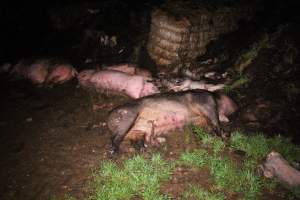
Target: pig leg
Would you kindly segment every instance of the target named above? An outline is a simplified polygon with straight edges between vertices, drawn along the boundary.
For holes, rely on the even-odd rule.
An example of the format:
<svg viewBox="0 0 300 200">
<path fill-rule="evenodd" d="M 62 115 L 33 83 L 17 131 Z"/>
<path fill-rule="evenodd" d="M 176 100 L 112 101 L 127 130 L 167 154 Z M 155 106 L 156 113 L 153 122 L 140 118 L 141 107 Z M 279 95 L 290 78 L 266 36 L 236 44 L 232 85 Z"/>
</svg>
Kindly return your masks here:
<svg viewBox="0 0 300 200">
<path fill-rule="evenodd" d="M 112 118 L 117 117 L 113 123 L 116 123 L 116 125 L 114 129 L 114 135 L 112 138 L 112 148 L 111 153 L 115 153 L 119 151 L 119 147 L 121 143 L 124 139 L 129 130 L 131 129 L 135 122 L 137 118 L 138 114 L 138 110 L 134 107 L 128 108 L 125 107 L 116 111 L 116 113 L 113 113 L 111 117 Z M 116 115 L 118 116 L 113 116 Z"/>
<path fill-rule="evenodd" d="M 154 123 L 154 121 L 153 120 L 149 120 L 147 123 L 151 126 L 151 130 L 150 132 L 145 134 L 145 140 L 146 144 L 153 144 L 154 129 L 155 128 Z"/>
<path fill-rule="evenodd" d="M 222 136 L 223 138 L 223 133 L 220 127 L 219 117 L 217 111 L 217 104 L 215 100 L 212 95 L 207 94 L 203 94 L 205 95 L 199 95 L 193 98 L 191 103 L 190 106 L 193 112 L 200 116 L 200 117 L 204 115 L 204 116 L 208 118 L 211 123 L 213 127 L 214 132 L 219 136 Z"/>
<path fill-rule="evenodd" d="M 140 139 L 142 140 L 133 141 L 132 144 L 135 149 L 139 151 L 143 152 L 145 148 L 144 140 Z"/>
</svg>

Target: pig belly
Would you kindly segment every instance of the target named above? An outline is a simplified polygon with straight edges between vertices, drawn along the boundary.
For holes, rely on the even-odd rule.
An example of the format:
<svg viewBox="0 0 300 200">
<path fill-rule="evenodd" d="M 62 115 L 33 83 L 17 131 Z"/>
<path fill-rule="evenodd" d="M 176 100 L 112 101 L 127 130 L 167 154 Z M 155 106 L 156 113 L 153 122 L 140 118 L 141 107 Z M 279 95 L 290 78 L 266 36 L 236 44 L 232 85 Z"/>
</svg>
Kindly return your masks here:
<svg viewBox="0 0 300 200">
<path fill-rule="evenodd" d="M 165 134 L 170 131 L 174 130 L 178 128 L 182 128 L 189 122 L 188 117 L 189 115 L 187 111 L 182 112 L 182 109 L 168 110 L 163 108 L 159 109 L 148 108 L 144 108 L 140 113 L 135 123 L 131 129 L 125 137 L 126 139 L 139 138 L 143 135 L 147 134 L 155 134 L 151 137 L 156 137 L 160 135 Z"/>
</svg>

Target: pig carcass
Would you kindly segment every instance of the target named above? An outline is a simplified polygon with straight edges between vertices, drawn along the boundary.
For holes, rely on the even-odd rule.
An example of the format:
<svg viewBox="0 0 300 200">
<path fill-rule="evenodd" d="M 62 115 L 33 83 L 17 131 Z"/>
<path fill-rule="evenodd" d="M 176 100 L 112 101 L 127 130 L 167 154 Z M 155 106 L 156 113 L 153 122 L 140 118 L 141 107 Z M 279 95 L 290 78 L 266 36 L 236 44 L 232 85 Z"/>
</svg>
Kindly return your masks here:
<svg viewBox="0 0 300 200">
<path fill-rule="evenodd" d="M 101 91 L 110 91 L 114 93 L 124 94 L 134 99 L 154 94 L 159 92 L 156 86 L 152 83 L 147 81 L 143 76 L 135 75 L 131 75 L 123 72 L 112 70 L 83 70 L 78 76 L 79 84 L 84 87 L 94 88 Z"/>
<path fill-rule="evenodd" d="M 290 187 L 299 187 L 300 185 L 300 171 L 297 170 L 290 165 L 289 164 L 278 152 L 272 151 L 267 157 L 265 163 L 259 166 L 259 168 L 263 174 L 266 178 L 274 178 L 281 182 L 286 184 Z"/>
<path fill-rule="evenodd" d="M 118 151 L 120 145 L 123 140 L 126 139 L 133 141 L 143 140 L 147 144 L 158 144 L 160 137 L 169 132 L 178 128 L 180 129 L 189 124 L 198 125 L 207 128 L 218 135 L 222 136 L 223 134 L 220 128 L 220 122 L 226 117 L 234 112 L 237 107 L 235 103 L 228 97 L 226 95 L 221 95 L 204 90 L 191 90 L 182 92 L 158 94 L 142 98 L 118 107 L 112 110 L 108 117 L 107 124 L 109 129 L 113 135 L 112 144 L 112 152 Z M 224 110 L 226 105 L 233 108 Z"/>
<path fill-rule="evenodd" d="M 72 65 L 65 62 L 61 62 L 60 60 L 52 58 L 41 58 L 39 59 L 23 59 L 18 62 L 13 68 L 14 69 L 10 72 L 17 75 L 18 76 L 28 80 L 35 84 L 41 85 L 44 84 L 48 84 L 63 83 L 73 78 L 77 73 L 75 69 L 74 69 Z"/>
<path fill-rule="evenodd" d="M 182 80 L 180 79 L 176 79 L 169 81 L 163 81 L 163 83 L 168 89 L 176 92 L 181 91 L 192 90 L 197 89 L 201 89 L 211 91 L 215 91 L 223 89 L 225 85 L 223 84 L 210 84 L 204 81 L 194 81 L 188 78 L 186 78 Z"/>
<path fill-rule="evenodd" d="M 48 71 L 48 75 L 45 81 L 46 84 L 61 84 L 72 79 L 73 78 L 78 74 L 77 72 L 71 64 L 65 63 L 61 63 L 57 64 L 54 64 L 50 66 Z"/>
<path fill-rule="evenodd" d="M 28 59 L 21 59 L 13 68 L 12 73 L 17 75 L 18 76 L 28 80 L 35 84 L 37 84 L 39 85 L 44 83 L 48 74 L 48 69 L 50 65 L 50 61 L 47 59 L 38 59 L 34 60 Z"/>
</svg>

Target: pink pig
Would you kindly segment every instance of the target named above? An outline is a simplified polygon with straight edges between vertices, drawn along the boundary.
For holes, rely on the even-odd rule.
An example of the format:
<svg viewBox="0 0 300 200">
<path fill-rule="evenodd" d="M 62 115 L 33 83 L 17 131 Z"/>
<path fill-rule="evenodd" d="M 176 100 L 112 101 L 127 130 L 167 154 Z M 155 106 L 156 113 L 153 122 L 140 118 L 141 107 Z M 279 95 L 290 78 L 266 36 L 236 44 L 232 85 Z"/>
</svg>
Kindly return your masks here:
<svg viewBox="0 0 300 200">
<path fill-rule="evenodd" d="M 72 78 L 76 76 L 77 72 L 71 64 L 56 64 L 58 65 L 54 65 L 49 68 L 49 73 L 45 82 L 49 84 L 50 83 L 60 83 L 60 84 L 72 79 Z"/>
<path fill-rule="evenodd" d="M 115 92 L 122 93 L 134 99 L 153 94 L 158 93 L 159 91 L 154 84 L 146 81 L 145 77 L 137 75 L 130 75 L 126 73 L 118 71 L 112 70 L 102 70 L 98 71 L 90 70 L 85 70 L 79 73 L 78 78 L 80 85 L 84 87 L 93 87 L 98 90 L 109 90 Z"/>
<path fill-rule="evenodd" d="M 39 59 L 32 62 L 24 60 L 20 60 L 13 68 L 12 73 L 16 74 L 18 76 L 22 77 L 31 81 L 32 83 L 37 84 L 43 84 L 45 81 L 48 74 L 49 63 L 48 60 L 43 59 Z"/>
</svg>

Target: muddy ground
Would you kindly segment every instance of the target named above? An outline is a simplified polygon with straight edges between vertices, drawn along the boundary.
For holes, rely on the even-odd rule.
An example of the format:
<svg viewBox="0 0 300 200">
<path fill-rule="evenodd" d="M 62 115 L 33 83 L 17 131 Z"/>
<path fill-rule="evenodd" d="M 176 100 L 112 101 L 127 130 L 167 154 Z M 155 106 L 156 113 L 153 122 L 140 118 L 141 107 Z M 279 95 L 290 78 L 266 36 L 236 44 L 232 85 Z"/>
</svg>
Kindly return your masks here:
<svg viewBox="0 0 300 200">
<path fill-rule="evenodd" d="M 77 81 L 73 80 L 62 85 L 51 87 L 37 87 L 23 80 L 17 80 L 6 74 L 1 74 L 0 79 L 0 141 L 1 167 L 0 178 L 1 182 L 0 193 L 0 198 L 5 200 L 18 199 L 26 200 L 37 199 L 62 198 L 67 194 L 84 200 L 90 192 L 89 184 L 92 179 L 92 171 L 98 168 L 102 162 L 108 159 L 121 160 L 130 157 L 137 152 L 128 152 L 121 155 L 117 158 L 111 158 L 108 152 L 110 145 L 110 134 L 105 125 L 106 116 L 111 108 L 129 100 L 123 97 L 99 94 L 81 89 L 77 85 Z M 299 120 L 299 72 L 299 29 L 293 18 L 281 18 L 275 22 L 262 15 L 263 21 L 259 23 L 255 22 L 230 35 L 226 35 L 210 46 L 206 55 L 198 61 L 216 57 L 221 58 L 226 58 L 224 62 L 220 62 L 216 69 L 222 72 L 232 67 L 242 52 L 247 52 L 253 43 L 259 41 L 262 35 L 267 31 L 273 47 L 261 51 L 244 73 L 252 80 L 230 94 L 240 106 L 240 110 L 225 129 L 229 131 L 239 128 L 251 132 L 262 131 L 266 134 L 271 135 L 280 133 L 293 138 L 295 143 L 300 143 L 298 132 L 300 127 Z M 84 63 L 88 57 L 98 63 L 105 64 L 135 61 L 155 72 L 155 67 L 141 48 L 141 54 L 135 55 L 133 45 L 139 46 L 141 41 L 147 37 L 146 33 L 149 26 L 149 12 L 152 7 L 148 5 L 144 8 L 147 12 L 141 12 L 140 8 L 134 8 L 134 14 L 126 14 L 122 23 L 112 29 L 106 28 L 105 33 L 111 35 L 115 34 L 121 39 L 119 45 L 115 49 L 95 48 L 83 41 L 85 29 L 103 30 L 99 27 L 103 20 L 90 25 L 90 18 L 82 23 L 65 31 L 48 28 L 42 31 L 45 37 L 36 39 L 39 41 L 30 47 L 30 41 L 20 38 L 8 44 L 8 48 L 2 48 L 1 61 L 9 61 L 16 62 L 19 58 L 34 55 L 50 55 L 69 59 L 79 70 L 86 67 Z M 162 191 L 173 195 L 175 199 L 179 199 L 180 195 L 188 183 L 196 183 L 204 187 L 210 184 L 207 171 L 180 168 L 175 170 L 171 182 L 162 186 Z M 174 159 L 183 151 L 199 145 L 194 137 L 189 138 L 187 144 L 182 144 L 183 137 L 180 133 L 168 140 L 168 148 L 150 150 L 143 153 L 147 155 L 154 151 L 159 151 L 168 159 Z M 118 4 L 121 12 L 116 14 L 126 13 L 126 9 L 134 5 Z M 264 199 L 280 199 L 280 195 L 265 194 Z M 26 28 L 22 27 L 29 36 L 32 27 Z M 31 39 L 35 38 L 37 34 L 32 34 Z M 273 6 L 271 10 L 275 10 L 279 7 Z M 280 15 L 274 11 L 276 18 Z M 115 18 L 110 14 L 110 20 Z M 105 22 L 108 28 L 110 22 Z M 15 27 L 10 30 L 15 31 Z M 0 39 L 5 40 L 5 36 Z M 6 35 L 10 34 L 9 30 Z"/>
</svg>

